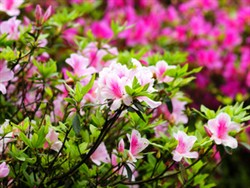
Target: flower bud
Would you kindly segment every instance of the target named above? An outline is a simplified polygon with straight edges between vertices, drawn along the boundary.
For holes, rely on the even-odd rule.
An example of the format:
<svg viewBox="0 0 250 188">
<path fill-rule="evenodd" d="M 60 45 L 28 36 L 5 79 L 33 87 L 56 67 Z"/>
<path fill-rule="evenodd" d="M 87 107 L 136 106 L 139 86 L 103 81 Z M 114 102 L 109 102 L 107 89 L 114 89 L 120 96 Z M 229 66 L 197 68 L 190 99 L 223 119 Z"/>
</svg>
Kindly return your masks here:
<svg viewBox="0 0 250 188">
<path fill-rule="evenodd" d="M 43 14 L 43 18 L 42 23 L 44 23 L 48 20 L 52 13 L 52 8 L 53 7 L 49 6 L 46 11 L 44 15 Z"/>
<path fill-rule="evenodd" d="M 43 14 L 43 12 L 40 6 L 41 5 L 37 5 L 35 11 L 35 18 L 38 25 L 40 25 L 42 16 Z"/>
</svg>

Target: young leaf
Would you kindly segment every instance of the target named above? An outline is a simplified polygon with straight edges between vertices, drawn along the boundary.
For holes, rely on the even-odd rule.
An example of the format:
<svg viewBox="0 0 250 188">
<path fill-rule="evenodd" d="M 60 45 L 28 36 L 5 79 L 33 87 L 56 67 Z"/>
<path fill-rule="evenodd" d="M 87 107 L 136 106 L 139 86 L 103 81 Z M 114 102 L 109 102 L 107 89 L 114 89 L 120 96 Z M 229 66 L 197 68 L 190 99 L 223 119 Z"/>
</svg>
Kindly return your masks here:
<svg viewBox="0 0 250 188">
<path fill-rule="evenodd" d="M 81 127 L 80 124 L 80 118 L 78 114 L 76 112 L 76 115 L 74 116 L 72 124 L 74 132 L 75 132 L 77 136 L 80 134 Z"/>
</svg>

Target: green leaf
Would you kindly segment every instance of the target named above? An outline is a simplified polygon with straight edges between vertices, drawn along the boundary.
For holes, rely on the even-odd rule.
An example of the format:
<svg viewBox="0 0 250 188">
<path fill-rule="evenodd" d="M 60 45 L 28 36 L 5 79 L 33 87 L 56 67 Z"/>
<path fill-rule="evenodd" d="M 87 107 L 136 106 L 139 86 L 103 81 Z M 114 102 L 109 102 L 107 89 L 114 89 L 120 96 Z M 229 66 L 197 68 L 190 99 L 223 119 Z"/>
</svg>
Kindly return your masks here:
<svg viewBox="0 0 250 188">
<path fill-rule="evenodd" d="M 16 54 L 9 46 L 7 47 L 2 49 L 2 51 L 0 53 L 0 61 L 1 59 L 9 61 L 17 59 L 18 56 Z"/>
<path fill-rule="evenodd" d="M 144 118 L 142 113 L 140 111 L 136 110 L 135 111 L 140 118 L 145 122 L 146 122 L 145 118 Z"/>
<path fill-rule="evenodd" d="M 37 134 L 38 134 L 38 137 L 36 145 L 38 148 L 42 148 L 46 140 L 45 138 L 46 136 L 45 130 L 45 126 L 42 126 L 39 130 Z"/>
<path fill-rule="evenodd" d="M 21 132 L 20 131 L 19 136 L 24 143 L 28 146 L 32 148 L 32 146 L 31 142 L 23 132 Z"/>
<path fill-rule="evenodd" d="M 93 137 L 99 137 L 97 136 L 101 133 L 100 132 L 97 127 L 93 126 L 95 125 L 90 124 L 90 131 Z"/>
<path fill-rule="evenodd" d="M 173 107 L 171 99 L 168 97 L 166 97 L 165 102 L 167 106 L 170 113 L 174 112 L 173 111 Z"/>
<path fill-rule="evenodd" d="M 81 127 L 80 124 L 80 118 L 78 114 L 76 112 L 76 115 L 74 116 L 72 124 L 74 132 L 75 132 L 77 136 L 80 134 Z"/>
<path fill-rule="evenodd" d="M 73 99 L 71 98 L 70 98 L 64 98 L 65 101 L 73 105 L 77 102 Z"/>
<path fill-rule="evenodd" d="M 91 79 L 88 84 L 83 87 L 81 93 L 82 91 L 83 96 L 86 95 L 93 86 L 95 79 L 95 75 L 94 73 Z"/>
<path fill-rule="evenodd" d="M 141 86 L 136 76 L 135 76 L 132 83 L 132 89 L 135 89 Z"/>
<path fill-rule="evenodd" d="M 144 107 L 138 100 L 134 100 L 133 103 L 139 111 L 144 112 L 145 111 L 143 107 Z"/>
<path fill-rule="evenodd" d="M 204 185 L 205 179 L 210 175 L 206 174 L 199 174 L 195 176 L 194 181 L 194 186 L 199 185 Z"/>
<path fill-rule="evenodd" d="M 56 62 L 51 59 L 49 61 L 45 63 L 41 63 L 36 61 L 33 61 L 33 63 L 37 68 L 39 72 L 43 78 L 48 78 L 54 76 L 56 76 L 58 74 L 57 71 L 57 67 Z"/>
<path fill-rule="evenodd" d="M 84 95 L 83 96 L 82 89 L 83 87 L 81 83 L 79 82 L 77 82 L 75 87 L 75 91 L 74 100 L 75 98 L 76 102 L 79 102 L 77 103 L 81 102 L 82 99 Z"/>
<path fill-rule="evenodd" d="M 84 142 L 79 145 L 79 146 L 81 154 L 83 154 L 87 152 L 87 149 L 86 151 L 88 144 L 89 143 Z"/>
<path fill-rule="evenodd" d="M 203 105 L 201 105 L 200 110 L 202 112 L 206 115 L 207 119 L 213 119 L 216 115 L 214 111 L 207 108 Z"/>
<path fill-rule="evenodd" d="M 248 121 L 250 120 L 250 115 L 247 116 L 243 118 L 241 118 L 241 122 Z"/>
<path fill-rule="evenodd" d="M 32 135 L 31 142 L 31 144 L 33 148 L 37 148 L 38 135 L 35 133 Z"/>
<path fill-rule="evenodd" d="M 187 182 L 188 178 L 185 167 L 184 167 L 182 163 L 179 163 L 180 172 L 182 172 L 180 174 L 183 182 L 185 182 L 183 183 Z"/>
<path fill-rule="evenodd" d="M 126 85 L 125 88 L 126 93 L 131 96 L 133 96 L 133 92 L 134 94 L 133 89 Z"/>
</svg>

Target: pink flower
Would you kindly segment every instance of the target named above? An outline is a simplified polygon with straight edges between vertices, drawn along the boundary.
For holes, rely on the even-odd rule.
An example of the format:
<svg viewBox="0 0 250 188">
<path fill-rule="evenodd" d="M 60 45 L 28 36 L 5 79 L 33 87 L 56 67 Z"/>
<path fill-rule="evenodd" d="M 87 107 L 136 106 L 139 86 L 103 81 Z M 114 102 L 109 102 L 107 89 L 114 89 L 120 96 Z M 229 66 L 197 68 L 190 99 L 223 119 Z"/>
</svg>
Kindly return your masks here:
<svg viewBox="0 0 250 188">
<path fill-rule="evenodd" d="M 227 146 L 233 149 L 237 148 L 238 144 L 236 139 L 231 136 L 229 136 L 229 132 L 232 131 L 237 131 L 237 133 L 240 129 L 240 127 L 238 123 L 232 122 L 230 116 L 226 113 L 220 113 L 220 114 L 216 116 L 217 117 L 208 121 L 208 125 L 206 126 L 205 127 L 207 131 L 211 135 L 211 139 L 215 141 L 215 143 L 219 145 L 221 144 L 225 146 Z"/>
<path fill-rule="evenodd" d="M 184 101 L 180 101 L 180 99 L 176 97 L 171 98 L 173 110 L 171 114 L 166 104 L 164 104 L 160 105 L 155 114 L 156 117 L 160 115 L 161 114 L 163 114 L 165 119 L 166 119 L 172 123 L 176 124 L 183 123 L 181 124 L 186 124 L 188 121 L 188 119 L 184 111 L 186 110 L 185 105 L 188 103 Z"/>
<path fill-rule="evenodd" d="M 50 144 L 50 149 L 55 150 L 53 151 L 59 152 L 62 146 L 62 143 L 59 139 L 58 141 L 58 137 L 59 133 L 56 133 L 54 129 L 50 128 L 48 134 L 46 136 L 46 140 L 49 141 L 45 143 L 44 147 L 47 148 Z"/>
<path fill-rule="evenodd" d="M 127 82 L 128 71 L 127 67 L 117 63 L 114 63 L 109 66 L 111 67 L 104 68 L 99 74 L 99 78 L 97 82 L 97 88 L 96 92 L 98 96 L 98 101 L 99 99 L 100 103 L 104 103 L 108 101 L 109 99 L 113 100 L 113 102 L 111 106 L 111 110 L 115 111 L 117 109 L 121 106 L 122 102 L 127 105 L 130 105 L 132 101 L 131 97 L 127 95 L 126 91 L 125 90 L 125 86 Z"/>
<path fill-rule="evenodd" d="M 1 74 L 0 79 L 0 92 L 1 90 L 2 94 L 6 94 L 6 88 L 4 84 L 4 82 L 6 82 L 14 78 L 14 74 L 9 68 L 8 70 L 7 64 L 8 63 L 4 61 L 0 61 L 0 76 Z"/>
<path fill-rule="evenodd" d="M 75 41 L 74 41 L 77 34 L 78 33 L 77 28 L 70 28 L 65 30 L 64 29 L 62 36 L 65 41 L 66 42 L 70 45 L 74 45 L 75 43 Z"/>
<path fill-rule="evenodd" d="M 242 43 L 242 39 L 240 35 L 239 31 L 238 31 L 235 29 L 230 28 L 226 28 L 225 35 L 225 37 L 222 45 L 227 49 L 232 49 L 236 46 L 241 44 Z"/>
<path fill-rule="evenodd" d="M 17 8 L 25 1 L 23 0 L 1 0 L 0 3 L 0 11 L 6 12 L 9 16 L 16 16 L 20 14 L 20 10 Z"/>
<path fill-rule="evenodd" d="M 0 168 L 0 178 L 4 178 L 4 177 L 8 176 L 10 170 L 9 169 L 7 165 L 6 166 L 6 162 L 2 162 L 4 163 L 1 163 Z"/>
<path fill-rule="evenodd" d="M 222 67 L 222 61 L 220 59 L 220 52 L 218 50 L 216 51 L 212 49 L 208 49 L 210 50 L 200 50 L 195 53 L 197 53 L 196 57 L 199 64 L 199 65 L 208 67 L 210 69 L 218 69 Z"/>
<path fill-rule="evenodd" d="M 110 163 L 110 161 L 111 161 L 109 156 L 105 145 L 104 142 L 102 142 L 91 156 L 92 157 L 90 157 L 93 162 L 97 165 L 99 166 L 101 163 L 102 162 L 106 163 Z"/>
<path fill-rule="evenodd" d="M 13 17 L 6 21 L 3 21 L 0 25 L 0 34 L 5 34 L 9 35 L 6 37 L 11 40 L 18 40 L 19 37 L 19 33 L 18 28 L 21 23 L 21 21 L 16 19 L 16 17 Z"/>
<path fill-rule="evenodd" d="M 139 159 L 143 157 L 138 154 L 145 149 L 149 144 L 149 141 L 145 138 L 141 138 L 141 137 L 140 133 L 136 130 L 132 130 L 131 136 L 127 134 L 128 139 L 130 142 L 129 155 L 130 159 L 128 159 L 132 162 L 136 162 L 137 160 L 135 159 Z"/>
<path fill-rule="evenodd" d="M 167 130 L 167 125 L 169 124 L 166 123 L 164 123 L 159 125 L 155 127 L 154 126 L 155 137 L 159 137 L 162 135 L 160 134 L 165 134 L 165 133 Z"/>
<path fill-rule="evenodd" d="M 89 59 L 86 58 L 81 55 L 77 54 L 71 54 L 70 58 L 66 59 L 66 63 L 70 65 L 72 67 L 73 71 L 74 74 L 80 77 L 84 76 L 85 78 L 82 79 L 83 82 L 87 84 L 91 78 L 90 75 L 96 72 L 95 68 L 93 67 L 89 67 Z"/>
<path fill-rule="evenodd" d="M 176 132 L 178 133 L 174 133 L 174 136 L 175 138 L 178 142 L 178 144 L 175 150 L 172 152 L 173 156 L 173 160 L 177 162 L 181 161 L 183 157 L 190 158 L 198 158 L 198 152 L 190 152 L 194 144 L 194 142 L 198 139 L 194 136 L 188 136 L 185 132 L 181 131 Z"/>
<path fill-rule="evenodd" d="M 98 44 L 95 42 L 90 42 L 82 52 L 83 55 L 88 58 L 90 62 L 90 66 L 94 67 L 97 71 L 101 71 L 103 67 L 108 66 L 110 65 L 110 61 L 103 61 L 103 57 L 108 54 L 113 55 L 111 56 L 116 56 L 118 55 L 118 51 L 117 48 L 113 47 L 110 46 L 106 44 L 102 45 L 102 48 L 100 49 L 98 48 Z"/>
<path fill-rule="evenodd" d="M 135 97 L 141 102 L 143 102 L 144 101 L 149 107 L 153 109 L 154 108 L 156 108 L 162 104 L 161 102 L 157 101 L 155 101 L 146 96 L 138 96 L 140 97 Z"/>
<path fill-rule="evenodd" d="M 155 67 L 152 67 L 153 74 L 154 73 L 155 73 L 157 80 L 159 83 L 166 82 L 170 82 L 174 79 L 170 77 L 165 75 L 165 73 L 167 70 L 176 68 L 176 66 L 167 65 L 169 64 L 163 60 L 162 60 L 157 62 Z"/>
</svg>

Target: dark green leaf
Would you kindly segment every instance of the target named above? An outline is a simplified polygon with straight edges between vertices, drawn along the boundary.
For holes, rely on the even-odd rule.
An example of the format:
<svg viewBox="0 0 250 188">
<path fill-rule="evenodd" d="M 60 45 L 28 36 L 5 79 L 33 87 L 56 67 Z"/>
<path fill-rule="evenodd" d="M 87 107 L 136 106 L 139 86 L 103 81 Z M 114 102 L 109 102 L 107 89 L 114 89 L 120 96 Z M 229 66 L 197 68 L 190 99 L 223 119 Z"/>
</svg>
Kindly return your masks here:
<svg viewBox="0 0 250 188">
<path fill-rule="evenodd" d="M 72 125 L 73 127 L 73 129 L 77 136 L 78 135 L 80 134 L 81 127 L 80 124 L 80 118 L 78 114 L 76 114 L 73 119 Z"/>
</svg>

